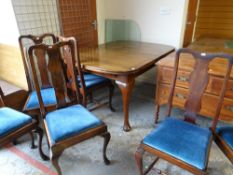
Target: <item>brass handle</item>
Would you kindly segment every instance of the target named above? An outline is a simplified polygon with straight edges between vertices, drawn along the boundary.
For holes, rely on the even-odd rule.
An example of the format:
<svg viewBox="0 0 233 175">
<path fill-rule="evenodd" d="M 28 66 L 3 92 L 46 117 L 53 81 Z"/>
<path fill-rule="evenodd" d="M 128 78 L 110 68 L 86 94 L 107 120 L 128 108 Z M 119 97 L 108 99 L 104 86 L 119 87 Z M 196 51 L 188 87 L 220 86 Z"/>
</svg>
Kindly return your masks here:
<svg viewBox="0 0 233 175">
<path fill-rule="evenodd" d="M 226 109 L 230 111 L 231 112 L 233 112 L 233 106 L 226 106 Z"/>
<path fill-rule="evenodd" d="M 189 79 L 189 78 L 182 76 L 181 76 L 177 78 L 178 80 L 186 82 L 184 81 L 187 81 L 188 83 Z"/>
<path fill-rule="evenodd" d="M 187 98 L 182 94 L 178 93 L 174 95 L 179 99 L 183 100 Z"/>
</svg>

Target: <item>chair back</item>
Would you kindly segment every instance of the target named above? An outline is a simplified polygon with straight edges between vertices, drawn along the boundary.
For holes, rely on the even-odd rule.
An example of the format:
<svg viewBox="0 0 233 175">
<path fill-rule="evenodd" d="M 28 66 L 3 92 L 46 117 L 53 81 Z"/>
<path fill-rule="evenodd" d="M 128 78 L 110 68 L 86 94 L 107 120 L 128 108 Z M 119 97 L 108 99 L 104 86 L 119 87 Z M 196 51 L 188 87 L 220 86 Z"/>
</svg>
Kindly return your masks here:
<svg viewBox="0 0 233 175">
<path fill-rule="evenodd" d="M 29 90 L 35 90 L 34 85 L 32 81 L 32 77 L 30 77 L 32 70 L 31 72 L 31 67 L 29 63 L 28 58 L 27 51 L 30 46 L 39 44 L 44 43 L 49 43 L 53 44 L 56 43 L 57 40 L 54 34 L 50 33 L 47 33 L 39 36 L 29 35 L 21 35 L 18 40 L 20 47 L 21 54 L 25 71 L 28 87 Z M 42 87 L 50 87 L 51 85 L 49 80 L 49 76 L 47 72 L 47 70 L 46 72 L 44 66 L 46 63 L 46 58 L 40 55 L 42 55 L 44 54 L 42 50 L 38 51 L 34 53 L 39 57 L 41 57 L 42 58 L 38 59 L 38 63 L 39 67 L 38 74 L 40 74 L 41 79 L 40 83 Z"/>
<path fill-rule="evenodd" d="M 29 57 L 30 63 L 32 67 L 33 78 L 35 83 L 36 92 L 39 100 L 40 108 L 42 116 L 45 116 L 46 112 L 47 112 L 43 103 L 42 98 L 40 91 L 39 81 L 37 76 L 36 67 L 39 68 L 38 58 L 39 60 L 42 57 L 47 57 L 47 62 L 45 66 L 51 77 L 52 88 L 53 87 L 55 91 L 57 102 L 57 108 L 61 108 L 66 106 L 70 103 L 72 98 L 71 96 L 75 97 L 74 101 L 79 103 L 80 95 L 76 78 L 77 75 L 75 67 L 75 57 L 77 57 L 77 51 L 74 37 L 68 40 L 63 42 L 57 42 L 56 44 L 50 45 L 41 44 L 32 46 L 29 49 Z M 72 67 L 69 78 L 67 75 L 66 70 L 62 56 L 62 51 L 64 47 L 69 48 L 71 54 L 70 65 Z M 34 53 L 38 52 L 42 53 L 39 55 Z"/>
<path fill-rule="evenodd" d="M 174 74 L 173 78 L 169 97 L 168 102 L 168 107 L 167 116 L 170 116 L 171 112 L 173 99 L 177 77 L 178 70 L 179 66 L 179 61 L 182 54 L 188 54 L 193 57 L 194 61 L 194 66 L 193 70 L 190 75 L 189 80 L 189 93 L 186 100 L 184 108 L 184 116 L 186 121 L 193 123 L 195 123 L 197 115 L 197 114 L 201 109 L 201 103 L 202 97 L 205 91 L 209 81 L 209 63 L 216 58 L 226 59 L 227 63 L 227 68 L 225 72 L 225 76 L 220 93 L 219 100 L 218 100 L 214 117 L 212 124 L 212 129 L 215 130 L 216 126 L 221 110 L 222 104 L 224 97 L 228 80 L 229 79 L 233 62 L 233 58 L 231 55 L 227 54 L 211 54 L 196 52 L 191 50 L 187 48 L 182 48 L 184 49 L 179 49 L 176 53 L 175 63 L 174 70 Z M 187 59 L 191 57 L 185 56 L 181 58 Z"/>
<path fill-rule="evenodd" d="M 78 42 L 74 39 L 76 38 L 70 37 L 66 37 L 58 36 L 58 41 L 67 41 L 71 39 L 75 40 L 75 46 L 77 49 L 77 55 L 75 61 L 75 65 L 77 70 L 77 74 L 79 78 L 78 79 L 78 86 L 82 92 L 83 96 L 82 98 L 84 99 L 85 98 L 87 93 L 86 90 L 86 85 L 84 79 L 83 71 L 82 70 L 80 57 L 79 53 L 79 49 Z M 67 66 L 67 72 L 68 76 L 71 76 L 72 74 L 72 65 L 71 61 L 72 56 L 70 50 L 66 45 L 64 48 L 63 46 L 63 56 L 64 62 Z"/>
<path fill-rule="evenodd" d="M 3 98 L 3 92 L 0 86 L 0 107 L 4 107 L 5 105 L 2 98 Z"/>
</svg>

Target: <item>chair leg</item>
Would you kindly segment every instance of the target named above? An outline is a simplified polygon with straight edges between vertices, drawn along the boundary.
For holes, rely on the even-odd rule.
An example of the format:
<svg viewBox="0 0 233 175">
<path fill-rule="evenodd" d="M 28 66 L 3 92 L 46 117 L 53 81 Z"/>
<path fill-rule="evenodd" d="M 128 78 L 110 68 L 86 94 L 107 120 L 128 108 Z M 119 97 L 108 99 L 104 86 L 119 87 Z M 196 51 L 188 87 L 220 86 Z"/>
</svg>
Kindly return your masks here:
<svg viewBox="0 0 233 175">
<path fill-rule="evenodd" d="M 49 160 L 49 157 L 44 154 L 42 148 L 42 144 L 43 134 L 43 130 L 39 127 L 37 127 L 35 131 L 37 134 L 38 132 L 39 138 L 39 142 L 38 140 L 39 144 L 39 150 L 38 148 L 39 152 L 39 153 L 42 159 L 45 160 Z"/>
<path fill-rule="evenodd" d="M 35 145 L 34 138 L 33 131 L 31 131 L 29 132 L 31 139 L 31 149 L 34 149 L 38 147 Z"/>
<path fill-rule="evenodd" d="M 102 137 L 104 137 L 104 142 L 103 151 L 103 155 L 104 163 L 107 165 L 111 164 L 110 163 L 109 159 L 107 158 L 106 153 L 107 146 L 110 140 L 111 136 L 109 132 L 104 132 L 106 133 L 102 134 Z"/>
<path fill-rule="evenodd" d="M 136 151 L 135 154 L 135 159 L 139 170 L 139 174 L 142 175 L 143 175 L 143 155 L 145 151 L 144 150 L 144 149 L 139 146 Z"/>
<path fill-rule="evenodd" d="M 112 112 L 113 112 L 117 111 L 113 108 L 112 103 L 112 99 L 114 92 L 114 88 L 115 88 L 113 84 L 112 84 L 110 85 L 109 86 L 109 107 Z"/>
<path fill-rule="evenodd" d="M 50 157 L 52 164 L 56 170 L 58 174 L 58 175 L 62 175 L 62 173 L 61 169 L 59 165 L 59 161 L 58 163 L 59 159 L 60 155 L 61 157 L 62 152 L 55 154 L 51 148 L 51 156 Z"/>
<path fill-rule="evenodd" d="M 12 143 L 14 144 L 12 145 L 17 145 L 18 143 L 17 139 L 16 139 L 15 140 L 14 139 Z"/>
<path fill-rule="evenodd" d="M 160 105 L 157 104 L 155 114 L 155 124 L 159 123 L 158 122 L 160 109 Z"/>
<path fill-rule="evenodd" d="M 91 92 L 89 92 L 89 95 L 90 103 L 93 103 L 93 93 Z"/>
</svg>

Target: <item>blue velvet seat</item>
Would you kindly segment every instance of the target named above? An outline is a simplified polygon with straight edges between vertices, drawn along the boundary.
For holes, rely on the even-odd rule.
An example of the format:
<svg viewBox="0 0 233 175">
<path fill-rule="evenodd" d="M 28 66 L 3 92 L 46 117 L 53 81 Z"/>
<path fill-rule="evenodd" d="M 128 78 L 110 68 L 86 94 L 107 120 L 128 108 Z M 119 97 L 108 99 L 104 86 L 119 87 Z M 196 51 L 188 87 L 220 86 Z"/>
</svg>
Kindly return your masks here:
<svg viewBox="0 0 233 175">
<path fill-rule="evenodd" d="M 220 137 L 224 140 L 229 147 L 233 150 L 233 127 L 231 126 L 227 126 L 223 127 L 217 128 L 217 132 Z"/>
<path fill-rule="evenodd" d="M 43 101 L 45 106 L 54 105 L 58 104 L 57 103 L 54 89 L 52 88 L 48 88 L 44 89 L 41 89 L 41 93 Z M 37 96 L 36 91 L 32 91 L 29 96 L 28 100 L 25 106 L 25 110 L 27 110 L 39 108 L 39 102 Z"/>
<path fill-rule="evenodd" d="M 100 84 L 104 82 L 110 81 L 110 80 L 100 76 L 93 74 L 85 73 L 84 75 L 83 73 L 85 84 L 87 89 L 92 87 L 93 86 Z M 78 81 L 79 83 L 80 79 L 78 76 Z"/>
<path fill-rule="evenodd" d="M 76 105 L 72 106 L 61 109 L 51 112 L 46 115 L 46 122 L 49 132 L 53 144 L 70 137 L 74 136 L 87 130 L 98 126 L 102 124 L 103 124 L 101 120 L 97 118 L 91 113 L 81 105 Z"/>
<path fill-rule="evenodd" d="M 177 119 L 169 117 L 147 136 L 144 138 L 143 143 L 153 148 L 172 156 L 173 157 L 183 161 L 199 169 L 204 170 L 206 167 L 207 161 L 208 151 L 210 144 L 212 135 L 209 129 L 205 128 L 201 128 L 197 126 Z M 175 133 L 173 134 L 170 133 Z"/>
<path fill-rule="evenodd" d="M 29 116 L 25 114 L 12 109 L 7 107 L 4 107 L 0 108 L 0 138 L 5 136 L 14 131 L 30 123 L 32 123 L 32 118 Z"/>
</svg>

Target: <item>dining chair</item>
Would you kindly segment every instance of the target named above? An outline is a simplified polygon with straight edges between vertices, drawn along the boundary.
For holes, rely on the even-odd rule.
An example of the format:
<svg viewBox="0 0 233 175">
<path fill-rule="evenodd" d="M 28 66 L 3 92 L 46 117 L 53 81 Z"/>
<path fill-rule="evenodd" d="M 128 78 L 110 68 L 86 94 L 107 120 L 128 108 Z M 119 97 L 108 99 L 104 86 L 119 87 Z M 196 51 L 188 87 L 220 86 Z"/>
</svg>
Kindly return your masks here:
<svg viewBox="0 0 233 175">
<path fill-rule="evenodd" d="M 32 72 L 27 53 L 29 46 L 35 45 L 43 43 L 48 43 L 53 44 L 57 42 L 56 37 L 54 34 L 50 33 L 46 33 L 39 36 L 31 35 L 21 35 L 18 40 L 20 48 L 23 63 L 27 82 L 28 88 L 28 96 L 23 108 L 23 112 L 25 112 L 30 115 L 36 115 L 40 114 L 38 97 L 37 96 L 32 78 L 31 76 Z M 42 98 L 46 107 L 50 108 L 54 108 L 56 104 L 55 92 L 51 85 L 49 75 L 45 68 L 46 60 L 46 58 L 40 56 L 43 55 L 43 51 L 38 51 L 35 53 L 38 57 L 42 57 L 38 60 L 38 65 L 37 72 L 40 76 L 41 77 L 40 82 Z"/>
<path fill-rule="evenodd" d="M 83 104 L 85 107 L 87 104 L 87 98 L 89 95 L 91 103 L 93 100 L 93 92 L 98 89 L 101 89 L 107 87 L 109 88 L 109 106 L 110 110 L 114 112 L 115 110 L 112 105 L 112 97 L 114 93 L 114 86 L 111 80 L 94 74 L 88 73 L 84 73 L 81 66 L 81 62 L 80 58 L 79 51 L 78 43 L 76 41 L 77 49 L 78 49 L 76 62 L 77 74 L 78 74 L 77 79 L 79 83 L 80 91 L 82 96 Z M 64 62 L 68 65 L 69 65 L 68 59 L 69 60 L 70 60 L 71 54 L 69 49 L 67 46 L 63 48 Z M 65 37 L 59 36 L 58 39 L 60 41 L 66 41 L 70 39 Z M 67 71 L 69 75 L 71 70 L 71 68 L 67 65 L 68 69 Z M 95 107 L 96 108 L 102 105 L 103 104 L 100 104 Z"/>
<path fill-rule="evenodd" d="M 106 151 L 110 138 L 110 134 L 107 129 L 107 125 L 95 116 L 80 104 L 81 99 L 80 98 L 81 95 L 78 86 L 76 69 L 75 68 L 75 61 L 77 58 L 77 48 L 75 38 L 71 38 L 67 41 L 59 42 L 49 46 L 44 44 L 34 45 L 29 48 L 29 57 L 37 95 L 38 96 L 41 115 L 43 119 L 42 123 L 45 129 L 50 150 L 50 159 L 53 165 L 56 169 L 59 175 L 63 173 L 62 172 L 58 162 L 59 158 L 64 150 L 78 143 L 93 137 L 96 136 L 100 136 L 104 137 L 103 158 L 106 165 L 110 163 L 106 155 Z M 38 73 L 37 75 L 36 68 L 38 64 L 37 60 L 41 58 L 34 53 L 41 51 L 48 61 L 46 67 L 51 76 L 52 85 L 55 93 L 57 102 L 56 109 L 49 112 L 45 105 L 39 84 Z M 69 77 L 67 75 L 64 62 L 62 56 L 62 51 L 64 47 L 68 47 L 71 54 L 68 61 L 71 67 L 70 72 L 71 73 Z"/>
<path fill-rule="evenodd" d="M 36 120 L 32 119 L 32 117 L 16 110 L 5 106 L 4 102 L 3 101 L 1 93 L 0 96 L 0 147 L 6 146 L 8 144 L 12 142 L 15 142 L 15 140 L 28 133 L 31 134 L 34 130 L 34 132 L 38 133 L 39 137 L 39 146 L 38 150 L 40 155 L 43 160 L 46 160 L 47 156 L 42 152 L 41 145 L 42 147 L 43 130 L 38 126 L 38 122 Z M 34 143 L 34 137 L 32 137 L 31 148 L 35 150 L 36 147 Z M 0 87 L 0 92 L 2 92 L 1 88 Z"/>
<path fill-rule="evenodd" d="M 233 62 L 233 58 L 231 55 L 223 54 L 209 54 L 196 52 L 186 48 L 183 49 L 179 49 L 176 53 L 174 72 L 170 93 L 168 100 L 167 118 L 160 124 L 149 134 L 142 140 L 135 154 L 135 158 L 138 166 L 140 175 L 146 174 L 152 169 L 161 174 L 161 170 L 158 170 L 154 165 L 160 158 L 180 167 L 196 175 L 202 175 L 206 174 L 210 150 L 214 131 L 215 131 L 222 105 L 226 88 L 226 85 L 229 78 Z M 226 59 L 227 65 L 227 69 L 224 80 L 216 107 L 215 116 L 212 121 L 210 128 L 204 128 L 194 124 L 196 123 L 197 113 L 201 110 L 202 97 L 209 81 L 209 63 L 216 58 Z M 191 74 L 189 78 L 189 92 L 185 99 L 186 100 L 184 110 L 184 121 L 171 116 L 173 97 L 176 96 L 176 91 L 175 87 L 179 65 L 180 54 L 182 55 L 185 54 L 185 58 L 194 59 L 195 63 Z M 143 155 L 145 151 L 156 156 L 155 160 L 149 165 L 147 169 L 143 171 Z"/>
<path fill-rule="evenodd" d="M 223 126 L 221 127 L 217 127 L 215 135 L 215 141 L 216 143 L 222 151 L 231 162 L 233 165 L 233 126 Z"/>
</svg>

